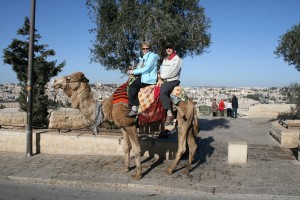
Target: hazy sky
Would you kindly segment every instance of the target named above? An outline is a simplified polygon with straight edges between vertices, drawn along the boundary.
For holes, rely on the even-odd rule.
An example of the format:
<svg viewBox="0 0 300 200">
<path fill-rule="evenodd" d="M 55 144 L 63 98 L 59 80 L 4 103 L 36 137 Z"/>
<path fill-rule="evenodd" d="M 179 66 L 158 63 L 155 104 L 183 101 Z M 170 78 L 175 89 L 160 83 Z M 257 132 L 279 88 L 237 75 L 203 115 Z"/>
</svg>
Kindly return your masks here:
<svg viewBox="0 0 300 200">
<path fill-rule="evenodd" d="M 205 7 L 206 16 L 211 19 L 212 25 L 209 31 L 212 35 L 212 44 L 208 50 L 209 52 L 193 58 L 184 58 L 181 79 L 181 86 L 217 86 L 238 87 L 247 86 L 251 87 L 262 86 L 266 87 L 275 86 L 286 86 L 293 82 L 299 82 L 300 74 L 294 66 L 290 66 L 273 53 L 278 45 L 278 41 L 281 35 L 285 33 L 293 26 L 300 22 L 300 0 L 201 0 L 200 4 Z M 97 82 L 108 83 L 123 83 L 127 79 L 118 71 L 106 71 L 99 63 L 90 63 L 90 50 L 94 36 L 88 32 L 95 25 L 89 18 L 85 0 L 36 0 L 36 29 L 42 37 L 39 44 L 48 44 L 50 49 L 54 49 L 56 53 L 54 59 L 61 63 L 65 59 L 67 64 L 59 76 L 66 75 L 78 71 L 83 71 L 91 83 Z M 16 76 L 9 65 L 3 65 L 3 50 L 11 43 L 12 39 L 17 37 L 16 32 L 23 24 L 25 16 L 30 16 L 30 8 L 31 0 L 0 0 L 0 47 L 1 51 L 0 78 L 0 83 L 9 82 L 18 83 Z"/>
</svg>

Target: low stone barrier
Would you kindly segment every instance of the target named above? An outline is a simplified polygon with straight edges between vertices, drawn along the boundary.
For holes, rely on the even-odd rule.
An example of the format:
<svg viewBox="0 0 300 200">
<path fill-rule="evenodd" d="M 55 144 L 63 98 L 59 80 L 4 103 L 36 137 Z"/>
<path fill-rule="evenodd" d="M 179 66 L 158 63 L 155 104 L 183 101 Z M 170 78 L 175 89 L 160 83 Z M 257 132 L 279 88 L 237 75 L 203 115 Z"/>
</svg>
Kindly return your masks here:
<svg viewBox="0 0 300 200">
<path fill-rule="evenodd" d="M 288 128 L 291 127 L 289 128 L 295 127 L 299 129 L 300 125 L 300 120 L 280 120 L 277 122 L 286 128 Z"/>
<path fill-rule="evenodd" d="M 253 106 L 250 106 L 248 111 L 244 114 L 248 117 L 246 118 L 265 118 L 276 119 L 278 116 L 279 115 L 283 113 L 290 112 L 291 108 L 295 108 L 297 106 L 294 104 L 257 104 Z M 239 110 L 238 111 L 239 113 Z"/>
<path fill-rule="evenodd" d="M 74 129 L 79 129 L 86 128 L 90 127 L 91 123 L 91 122 L 86 119 L 81 113 L 78 109 L 66 108 L 61 108 L 61 109 L 50 112 L 49 122 L 49 126 L 47 126 L 51 129 L 69 129 L 67 128 Z"/>
<path fill-rule="evenodd" d="M 58 110 L 54 110 L 50 112 L 49 121 L 49 128 L 52 129 L 79 129 L 86 128 L 90 127 L 90 121 L 89 121 L 82 115 L 78 109 L 66 108 L 62 108 Z M 27 113 L 25 112 L 14 109 L 13 110 L 9 109 L 2 109 L 0 113 L 0 128 L 3 127 L 13 128 L 18 127 L 26 127 L 27 125 Z"/>
<path fill-rule="evenodd" d="M 299 129 L 288 129 L 276 121 L 272 122 L 270 127 L 269 130 L 270 135 L 277 141 L 278 141 L 281 147 L 288 148 L 298 148 L 299 142 Z"/>
<path fill-rule="evenodd" d="M 27 114 L 28 113 L 19 111 L 17 112 L 13 112 L 10 110 L 1 110 L 0 115 L 0 128 L 3 127 L 13 127 L 11 128 L 18 127 L 26 127 L 27 123 Z"/>
<path fill-rule="evenodd" d="M 124 155 L 122 143 L 123 143 L 122 136 L 107 135 L 102 135 L 94 136 L 90 133 L 76 132 L 59 133 L 48 130 L 34 130 L 32 138 L 33 154 L 41 153 L 48 154 L 68 154 L 91 155 Z M 177 137 L 170 137 L 167 139 L 152 138 L 144 135 L 139 138 L 141 146 L 141 155 L 150 156 L 157 156 L 163 159 L 174 159 L 177 151 Z M 0 151 L 17 152 L 22 152 L 26 153 L 27 141 L 25 130 L 0 129 Z"/>
</svg>

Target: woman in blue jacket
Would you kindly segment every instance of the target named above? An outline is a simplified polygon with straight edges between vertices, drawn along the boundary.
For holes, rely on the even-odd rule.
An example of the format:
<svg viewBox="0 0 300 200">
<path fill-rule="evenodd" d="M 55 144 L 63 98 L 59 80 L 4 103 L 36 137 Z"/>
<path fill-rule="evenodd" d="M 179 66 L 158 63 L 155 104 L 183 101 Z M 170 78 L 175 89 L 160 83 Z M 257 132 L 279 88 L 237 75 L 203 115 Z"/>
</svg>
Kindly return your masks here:
<svg viewBox="0 0 300 200">
<path fill-rule="evenodd" d="M 128 95 L 129 101 L 129 106 L 131 106 L 131 110 L 128 114 L 127 116 L 130 117 L 135 117 L 138 113 L 139 100 L 138 99 L 138 93 L 140 89 L 149 85 L 156 84 L 157 80 L 157 67 L 159 56 L 151 51 L 151 44 L 148 42 L 144 42 L 143 41 L 141 50 L 142 48 L 143 57 L 141 58 L 139 63 L 136 69 L 130 70 L 128 72 L 129 75 L 133 75 L 135 76 L 135 80 L 129 85 Z"/>
</svg>

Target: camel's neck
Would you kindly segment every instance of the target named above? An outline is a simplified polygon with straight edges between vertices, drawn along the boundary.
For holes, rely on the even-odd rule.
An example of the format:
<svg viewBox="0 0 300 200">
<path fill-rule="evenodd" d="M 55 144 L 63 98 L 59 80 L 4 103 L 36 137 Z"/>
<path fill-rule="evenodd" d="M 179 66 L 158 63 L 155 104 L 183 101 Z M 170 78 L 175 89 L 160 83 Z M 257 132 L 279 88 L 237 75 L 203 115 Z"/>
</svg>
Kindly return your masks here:
<svg viewBox="0 0 300 200">
<path fill-rule="evenodd" d="M 76 91 L 72 91 L 70 96 L 72 109 L 73 108 L 75 108 L 80 110 L 80 111 L 84 116 L 92 121 L 94 120 L 95 116 L 95 110 L 96 102 L 90 89 L 88 85 L 82 84 L 81 85 Z"/>
<path fill-rule="evenodd" d="M 111 95 L 110 97 L 102 101 L 102 105 L 104 116 L 104 121 L 113 121 L 112 113 L 113 103 L 112 105 L 113 96 Z"/>
</svg>

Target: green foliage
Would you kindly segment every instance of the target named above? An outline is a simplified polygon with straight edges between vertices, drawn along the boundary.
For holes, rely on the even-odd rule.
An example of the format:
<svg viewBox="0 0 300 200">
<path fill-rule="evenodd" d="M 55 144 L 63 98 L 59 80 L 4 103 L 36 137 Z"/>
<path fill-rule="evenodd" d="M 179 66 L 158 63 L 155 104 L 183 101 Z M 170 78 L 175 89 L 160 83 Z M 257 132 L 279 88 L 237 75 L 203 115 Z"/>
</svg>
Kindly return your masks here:
<svg viewBox="0 0 300 200">
<path fill-rule="evenodd" d="M 91 19 L 96 23 L 96 28 L 91 30 L 96 36 L 91 52 L 92 56 L 92 61 L 101 63 L 107 70 L 112 69 L 117 69 L 124 73 L 127 71 L 132 60 L 136 60 L 140 55 L 140 46 L 143 41 L 150 41 L 154 52 L 158 53 L 162 61 L 165 56 L 165 45 L 168 41 L 174 43 L 175 48 L 179 56 L 183 58 L 188 55 L 191 56 L 202 54 L 211 43 L 211 36 L 207 31 L 210 27 L 210 20 L 205 16 L 203 7 L 199 6 L 199 0 L 120 0 L 87 0 L 87 7 L 89 8 Z"/>
<path fill-rule="evenodd" d="M 292 83 L 288 86 L 284 87 L 280 89 L 280 93 L 285 96 L 286 96 L 287 100 L 287 103 L 298 104 L 299 104 L 300 100 L 300 84 L 298 83 Z"/>
<path fill-rule="evenodd" d="M 290 65 L 295 65 L 295 67 L 299 72 L 300 70 L 300 22 L 299 24 L 294 26 L 283 35 L 280 38 L 279 44 L 274 53 L 278 56 L 278 57 L 283 56 L 285 62 L 286 62 Z"/>
<path fill-rule="evenodd" d="M 254 94 L 248 94 L 247 93 L 246 98 L 251 99 L 258 101 L 259 101 L 262 96 L 262 94 L 256 93 Z"/>
<path fill-rule="evenodd" d="M 49 103 L 48 97 L 45 93 L 45 87 L 52 77 L 56 76 L 61 70 L 65 65 L 65 61 L 57 65 L 57 61 L 47 61 L 48 57 L 55 56 L 55 52 L 51 49 L 46 49 L 49 47 L 46 44 L 42 45 L 38 44 L 38 40 L 42 37 L 39 34 L 35 33 L 34 40 L 34 49 L 33 72 L 32 80 L 33 82 L 33 100 L 32 120 L 33 126 L 37 126 L 39 127 L 43 126 L 48 125 L 48 112 L 47 110 Z M 29 46 L 30 24 L 28 17 L 25 17 L 24 23 L 22 27 L 17 30 L 17 35 L 23 37 L 23 40 L 17 39 L 13 39 L 11 44 L 3 50 L 3 54 L 4 63 L 10 65 L 15 72 L 22 88 L 20 95 L 18 100 L 20 105 L 20 109 L 27 112 L 27 89 L 26 91 L 27 81 L 28 60 Z"/>
<path fill-rule="evenodd" d="M 287 104 L 288 103 L 296 104 L 296 108 L 291 108 L 291 109 L 289 113 L 285 113 L 285 116 L 281 116 L 281 117 L 292 118 L 300 118 L 300 84 L 298 83 L 292 83 L 288 86 L 284 87 L 280 89 L 281 94 L 285 96 L 286 96 L 287 100 Z"/>
</svg>

